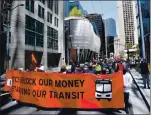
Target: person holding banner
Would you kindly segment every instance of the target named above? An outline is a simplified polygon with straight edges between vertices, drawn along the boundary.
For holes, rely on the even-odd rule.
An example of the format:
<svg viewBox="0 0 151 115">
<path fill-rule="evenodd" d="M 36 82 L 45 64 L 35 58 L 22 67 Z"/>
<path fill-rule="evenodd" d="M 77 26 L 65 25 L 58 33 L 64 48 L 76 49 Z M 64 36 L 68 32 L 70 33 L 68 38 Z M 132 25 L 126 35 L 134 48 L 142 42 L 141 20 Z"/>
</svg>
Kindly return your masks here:
<svg viewBox="0 0 151 115">
<path fill-rule="evenodd" d="M 129 103 L 129 90 L 133 80 L 132 79 L 131 75 L 128 73 L 126 69 L 123 69 L 123 73 L 124 87 L 124 98 L 125 106 L 125 110 L 127 114 L 129 113 L 128 109 L 130 104 Z"/>
<path fill-rule="evenodd" d="M 62 66 L 60 71 L 61 72 L 59 73 L 66 74 L 66 67 L 64 66 Z"/>
<path fill-rule="evenodd" d="M 115 72 L 119 72 L 119 71 L 123 72 L 124 68 L 124 66 L 122 62 L 120 61 L 119 61 L 116 63 Z"/>
</svg>

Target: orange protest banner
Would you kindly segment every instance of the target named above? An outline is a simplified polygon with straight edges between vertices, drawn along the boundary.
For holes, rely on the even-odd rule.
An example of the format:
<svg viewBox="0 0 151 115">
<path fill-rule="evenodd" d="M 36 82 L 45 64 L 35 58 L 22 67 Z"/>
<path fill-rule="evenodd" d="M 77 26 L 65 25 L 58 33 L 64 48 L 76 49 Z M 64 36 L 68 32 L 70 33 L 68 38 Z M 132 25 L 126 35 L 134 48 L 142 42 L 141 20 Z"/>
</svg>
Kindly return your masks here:
<svg viewBox="0 0 151 115">
<path fill-rule="evenodd" d="M 115 73 L 107 77 L 102 79 L 93 74 L 70 74 L 50 73 L 28 72 L 24 72 L 14 71 L 16 72 L 9 71 L 7 75 L 8 78 L 11 79 L 8 75 L 12 75 L 12 85 L 11 90 L 7 88 L 6 89 L 7 85 L 6 83 L 5 89 L 11 91 L 11 96 L 15 99 L 25 103 L 34 104 L 42 107 L 49 108 L 85 108 L 89 109 L 96 108 L 124 108 L 124 103 L 123 82 L 122 72 Z"/>
</svg>

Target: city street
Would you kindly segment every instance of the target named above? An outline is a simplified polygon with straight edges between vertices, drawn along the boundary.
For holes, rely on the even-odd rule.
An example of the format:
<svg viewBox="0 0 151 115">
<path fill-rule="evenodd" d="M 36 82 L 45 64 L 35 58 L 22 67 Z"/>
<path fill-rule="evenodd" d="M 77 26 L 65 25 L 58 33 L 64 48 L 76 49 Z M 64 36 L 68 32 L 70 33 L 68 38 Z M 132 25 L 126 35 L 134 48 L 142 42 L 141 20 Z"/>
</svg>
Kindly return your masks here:
<svg viewBox="0 0 151 115">
<path fill-rule="evenodd" d="M 48 109 L 50 110 L 42 109 L 37 109 L 36 107 L 22 104 L 16 104 L 18 103 L 14 101 L 9 103 L 6 106 L 2 107 L 3 111 L 1 111 L 1 114 L 3 115 L 3 114 L 7 115 L 12 114 L 50 114 L 55 115 L 53 114 L 62 115 L 67 114 L 67 113 L 71 115 L 88 114 L 96 115 L 99 114 L 126 114 L 124 110 L 90 110 L 85 110 L 65 109 Z M 129 112 L 131 114 L 149 114 L 149 110 L 147 108 L 148 103 L 150 107 L 150 89 L 143 89 L 142 86 L 142 82 L 141 75 L 133 69 L 131 70 L 130 70 L 137 84 L 136 86 L 135 83 L 133 83 L 130 90 L 129 89 L 130 95 L 129 101 L 131 106 L 130 105 Z M 137 85 L 138 85 L 143 95 L 147 101 L 147 104 L 144 100 L 138 88 L 137 89 Z"/>
<path fill-rule="evenodd" d="M 79 115 L 83 114 L 98 115 L 102 114 L 106 115 L 127 114 L 150 114 L 150 108 L 150 39 L 150 0 L 105 0 L 97 1 L 93 0 L 89 1 L 77 0 L 19 0 L 0 0 L 0 84 L 0 115 L 34 114 L 67 115 Z M 146 79 L 147 84 L 144 83 Z"/>
</svg>

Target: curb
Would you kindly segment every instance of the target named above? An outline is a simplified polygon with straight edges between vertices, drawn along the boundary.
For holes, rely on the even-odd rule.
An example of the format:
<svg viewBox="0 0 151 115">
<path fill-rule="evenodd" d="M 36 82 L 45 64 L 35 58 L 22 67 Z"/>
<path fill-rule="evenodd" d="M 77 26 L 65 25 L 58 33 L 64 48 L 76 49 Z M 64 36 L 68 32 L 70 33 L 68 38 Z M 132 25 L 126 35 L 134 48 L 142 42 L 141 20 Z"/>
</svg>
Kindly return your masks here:
<svg viewBox="0 0 151 115">
<path fill-rule="evenodd" d="M 142 91 L 138 85 L 130 70 L 129 71 L 130 75 L 131 75 L 134 82 L 134 83 L 139 91 L 147 107 L 147 108 L 149 111 L 150 113 L 150 106 L 144 95 Z"/>
</svg>

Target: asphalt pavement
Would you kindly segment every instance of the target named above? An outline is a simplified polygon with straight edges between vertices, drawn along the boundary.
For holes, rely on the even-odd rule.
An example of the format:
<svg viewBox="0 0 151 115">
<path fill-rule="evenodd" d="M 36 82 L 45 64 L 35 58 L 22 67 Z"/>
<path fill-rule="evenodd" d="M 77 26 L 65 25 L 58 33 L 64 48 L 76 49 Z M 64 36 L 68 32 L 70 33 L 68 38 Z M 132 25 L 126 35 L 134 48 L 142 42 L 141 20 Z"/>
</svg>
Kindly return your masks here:
<svg viewBox="0 0 151 115">
<path fill-rule="evenodd" d="M 150 89 L 144 88 L 143 87 L 143 80 L 141 74 L 134 69 L 132 69 L 130 70 L 132 77 L 133 77 L 135 81 L 133 82 L 135 82 L 130 90 L 130 100 L 132 105 L 131 110 L 132 108 L 132 112 L 130 113 L 139 114 L 149 114 L 150 112 Z"/>
<path fill-rule="evenodd" d="M 114 114 L 125 114 L 127 113 L 123 110 L 112 110 L 108 109 L 104 110 L 85 110 L 79 109 L 81 110 L 75 109 L 44 109 L 38 108 L 34 106 L 23 104 L 17 103 L 16 101 L 12 101 L 8 103 L 5 106 L 1 107 L 1 111 L 0 115 L 20 114 L 42 114 L 59 115 L 68 115 L 66 114 L 73 115 L 78 115 L 85 114 L 96 115 L 105 114 L 103 115 Z M 133 69 L 131 70 L 130 70 L 133 77 L 136 82 L 135 82 L 134 82 L 129 90 L 130 94 L 129 101 L 131 106 L 129 108 L 129 113 L 132 114 L 149 114 L 149 109 L 148 111 L 147 105 L 143 98 L 141 92 L 140 94 L 140 90 L 142 91 L 145 98 L 146 98 L 147 102 L 151 102 L 150 101 L 150 89 L 143 89 L 142 86 L 142 79 L 140 74 Z M 135 83 L 138 83 L 136 85 Z M 137 85 L 138 85 L 139 87 L 137 87 Z M 150 105 L 150 103 L 149 103 L 149 107 Z"/>
<path fill-rule="evenodd" d="M 97 110 L 91 109 L 93 110 L 79 109 L 43 109 L 33 106 L 29 105 L 19 104 L 15 101 L 11 102 L 7 105 L 8 108 L 5 107 L 5 110 L 3 107 L 3 112 L 2 110 L 0 114 L 2 115 L 21 114 L 35 114 L 35 115 L 39 114 L 43 114 L 47 115 L 45 114 L 56 115 L 68 115 L 66 114 L 73 115 L 79 115 L 84 114 L 97 115 L 104 114 L 102 115 L 114 114 L 112 115 L 116 114 L 114 115 L 119 114 L 126 114 L 124 110 L 115 110 L 107 109 Z M 9 106 L 12 105 L 11 107 Z"/>
</svg>

